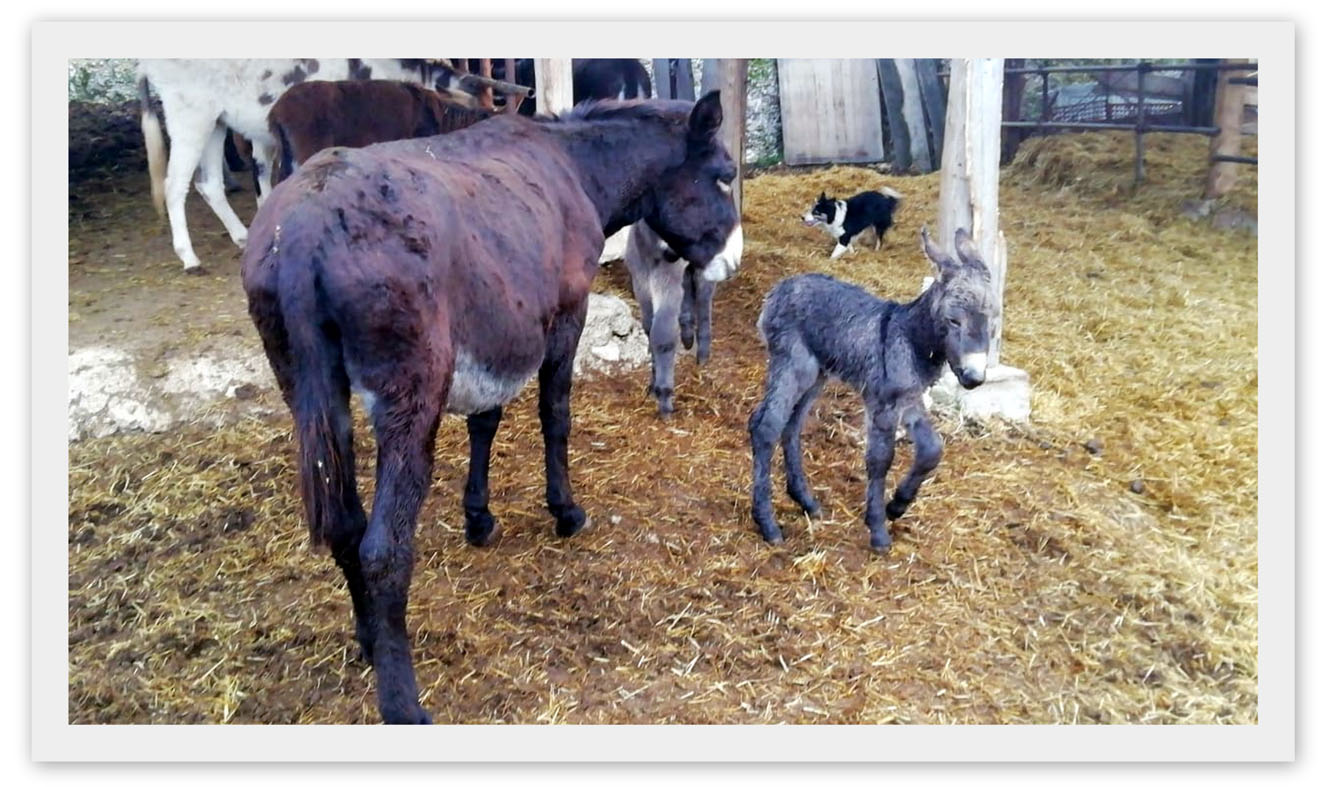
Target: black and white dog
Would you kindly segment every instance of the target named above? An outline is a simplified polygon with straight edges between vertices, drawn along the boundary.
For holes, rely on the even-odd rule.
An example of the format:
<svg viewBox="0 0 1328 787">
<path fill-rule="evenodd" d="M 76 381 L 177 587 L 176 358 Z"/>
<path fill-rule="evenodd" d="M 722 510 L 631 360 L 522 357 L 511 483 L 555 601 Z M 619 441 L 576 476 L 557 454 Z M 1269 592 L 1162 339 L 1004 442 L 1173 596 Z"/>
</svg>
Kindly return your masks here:
<svg viewBox="0 0 1328 787">
<path fill-rule="evenodd" d="M 830 198 L 823 192 L 808 212 L 802 216 L 805 226 L 820 226 L 823 230 L 836 239 L 837 243 L 831 254 L 831 259 L 837 259 L 852 248 L 853 240 L 869 229 L 874 229 L 876 236 L 875 249 L 879 248 L 885 232 L 893 224 L 893 214 L 902 200 L 901 194 L 888 187 L 884 187 L 876 191 L 863 192 L 846 200 Z"/>
</svg>

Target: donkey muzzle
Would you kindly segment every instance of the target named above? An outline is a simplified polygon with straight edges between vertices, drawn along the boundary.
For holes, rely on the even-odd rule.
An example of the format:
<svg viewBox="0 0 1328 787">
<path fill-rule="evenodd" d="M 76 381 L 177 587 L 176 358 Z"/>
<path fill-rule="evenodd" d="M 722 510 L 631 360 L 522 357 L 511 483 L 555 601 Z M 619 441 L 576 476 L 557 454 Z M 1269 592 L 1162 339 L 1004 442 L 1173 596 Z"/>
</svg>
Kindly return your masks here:
<svg viewBox="0 0 1328 787">
<path fill-rule="evenodd" d="M 743 236 L 741 224 L 736 224 L 727 239 L 724 248 L 706 264 L 702 271 L 702 275 L 705 280 L 716 282 L 723 281 L 733 276 L 740 265 L 743 245 Z"/>
<path fill-rule="evenodd" d="M 987 368 L 987 353 L 966 353 L 961 359 L 955 374 L 963 388 L 971 390 L 984 382 Z"/>
</svg>

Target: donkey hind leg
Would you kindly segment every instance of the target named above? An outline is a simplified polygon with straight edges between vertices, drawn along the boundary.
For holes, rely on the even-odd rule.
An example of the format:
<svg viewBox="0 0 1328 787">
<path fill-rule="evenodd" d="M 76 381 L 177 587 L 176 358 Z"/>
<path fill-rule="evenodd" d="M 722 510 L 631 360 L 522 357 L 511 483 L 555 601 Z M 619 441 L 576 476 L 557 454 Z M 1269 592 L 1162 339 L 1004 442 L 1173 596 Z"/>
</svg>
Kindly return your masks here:
<svg viewBox="0 0 1328 787">
<path fill-rule="evenodd" d="M 195 187 L 224 225 L 232 241 L 241 248 L 246 245 L 248 230 L 233 210 L 225 196 L 224 179 L 222 173 L 225 167 L 224 158 L 224 144 L 229 131 L 225 124 L 216 124 L 207 138 L 199 162 Z"/>
<path fill-rule="evenodd" d="M 691 349 L 692 343 L 689 333 L 694 324 L 696 347 L 696 360 L 699 366 L 706 364 L 710 356 L 712 331 L 711 326 L 713 299 L 717 283 L 704 279 L 694 267 L 689 266 L 685 279 L 686 289 L 685 293 L 682 326 L 682 338 L 684 347 Z"/>
<path fill-rule="evenodd" d="M 807 414 L 821 391 L 827 378 L 822 373 L 798 400 L 793 410 L 792 416 L 782 432 L 781 441 L 785 464 L 787 493 L 804 511 L 808 516 L 817 517 L 820 512 L 820 507 L 810 489 L 803 469 L 800 440 L 801 431 Z"/>
<path fill-rule="evenodd" d="M 548 509 L 555 519 L 555 531 L 558 536 L 569 537 L 581 530 L 586 522 L 586 514 L 574 501 L 568 474 L 567 446 L 571 423 L 570 396 L 574 355 L 584 324 L 588 300 L 584 300 L 576 311 L 564 313 L 556 317 L 548 337 L 545 359 L 539 371 L 539 413 L 545 445 L 546 499 Z"/>
<path fill-rule="evenodd" d="M 328 529 L 327 538 L 331 554 L 345 577 L 355 616 L 357 640 L 360 646 L 360 657 L 372 664 L 374 627 L 359 555 L 359 546 L 367 525 L 365 514 L 355 483 L 353 437 L 350 417 L 348 384 L 343 373 L 337 373 L 334 379 L 333 408 L 337 415 L 334 425 L 335 448 L 337 455 L 346 458 L 338 464 L 342 474 L 339 487 L 344 491 L 340 508 L 346 517 Z M 253 312 L 265 351 L 285 402 L 293 409 L 295 382 L 294 360 L 275 299 L 268 293 L 260 291 L 251 294 L 256 307 Z"/>
<path fill-rule="evenodd" d="M 252 162 L 257 204 L 260 208 L 272 189 L 272 177 L 277 149 L 274 145 L 262 140 L 252 141 Z"/>
<path fill-rule="evenodd" d="M 650 299 L 654 307 L 654 317 L 649 334 L 652 369 L 652 380 L 650 392 L 657 400 L 658 412 L 661 417 L 666 417 L 674 412 L 674 402 L 676 355 L 680 329 L 679 313 L 685 298 L 684 293 L 685 263 L 657 264 L 652 270 L 649 280 Z"/>
<path fill-rule="evenodd" d="M 685 349 L 692 349 L 696 339 L 697 305 L 697 279 L 698 275 L 694 267 L 688 264 L 683 279 L 683 295 L 679 314 L 680 334 L 680 339 Z"/>
<path fill-rule="evenodd" d="M 891 542 L 889 530 L 884 524 L 885 516 L 884 491 L 885 479 L 894 458 L 895 436 L 899 415 L 895 402 L 887 397 L 867 396 L 867 418 L 868 440 L 866 459 L 867 486 L 865 520 L 870 536 L 870 546 L 875 551 L 883 553 L 889 550 Z"/>
<path fill-rule="evenodd" d="M 378 447 L 376 488 L 371 518 L 359 550 L 375 625 L 373 662 L 376 674 L 379 710 L 387 723 L 430 723 L 430 716 L 420 707 L 405 618 L 414 554 L 414 534 L 417 518 L 430 482 L 435 437 L 452 370 L 449 363 L 438 379 L 423 379 L 405 390 L 394 391 L 390 399 L 380 391 L 374 414 L 374 426 Z"/>
<path fill-rule="evenodd" d="M 911 407 L 906 419 L 911 437 L 915 447 L 914 461 L 905 477 L 900 481 L 886 509 L 886 515 L 891 521 L 901 517 L 915 498 L 922 483 L 939 464 L 943 449 L 943 444 L 920 404 Z"/>
<path fill-rule="evenodd" d="M 820 375 L 819 363 L 801 343 L 790 346 L 772 346 L 766 380 L 766 388 L 763 400 L 749 419 L 748 428 L 753 454 L 752 514 L 762 536 L 769 543 L 778 544 L 783 542 L 783 535 L 775 520 L 771 492 L 770 465 L 775 445 L 788 428 L 796 406 L 804 394 L 815 385 Z"/>
<path fill-rule="evenodd" d="M 466 526 L 465 537 L 472 546 L 482 547 L 495 543 L 500 531 L 488 507 L 489 497 L 488 477 L 492 442 L 502 417 L 502 407 L 497 407 L 490 410 L 468 416 L 467 423 L 470 446 L 470 460 L 469 471 L 463 499 Z"/>
<path fill-rule="evenodd" d="M 186 107 L 178 110 L 173 106 L 164 107 L 168 119 L 167 130 L 171 143 L 164 184 L 164 195 L 174 251 L 183 264 L 186 273 L 202 273 L 201 264 L 193 249 L 186 221 L 185 204 L 190 181 L 199 165 L 209 138 L 216 125 L 216 118 L 188 111 Z"/>
</svg>

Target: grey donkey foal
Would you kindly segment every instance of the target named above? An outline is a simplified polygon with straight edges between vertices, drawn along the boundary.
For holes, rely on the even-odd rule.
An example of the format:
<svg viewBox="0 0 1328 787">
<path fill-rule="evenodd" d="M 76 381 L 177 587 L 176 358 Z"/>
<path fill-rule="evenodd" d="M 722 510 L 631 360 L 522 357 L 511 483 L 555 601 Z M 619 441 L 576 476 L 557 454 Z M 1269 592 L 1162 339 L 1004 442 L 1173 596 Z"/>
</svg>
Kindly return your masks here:
<svg viewBox="0 0 1328 787">
<path fill-rule="evenodd" d="M 783 444 L 788 494 L 811 517 L 821 510 L 810 490 L 801 464 L 800 431 L 807 413 L 829 376 L 858 388 L 865 400 L 868 428 L 866 518 L 872 550 L 886 552 L 892 540 L 883 520 L 901 517 L 941 458 L 942 443 L 928 419 L 921 397 L 949 364 L 963 386 L 972 389 L 985 380 L 992 301 L 990 275 L 965 229 L 955 233 L 956 260 L 935 245 L 923 227 L 922 248 L 938 269 L 938 281 L 907 305 L 880 299 L 860 288 L 821 274 L 804 274 L 780 281 L 767 296 L 756 325 L 769 352 L 765 397 L 748 422 L 753 454 L 753 516 L 766 542 L 783 543 L 783 534 L 775 521 L 771 497 L 770 464 L 776 440 Z M 907 426 L 916 450 L 913 465 L 898 485 L 888 505 L 884 503 L 885 478 L 893 460 L 896 430 L 901 421 Z"/>
<path fill-rule="evenodd" d="M 704 366 L 710 355 L 712 306 L 716 282 L 707 280 L 696 267 L 679 258 L 669 245 L 643 221 L 632 225 L 625 256 L 635 298 L 640 308 L 643 329 L 649 338 L 653 377 L 647 387 L 647 394 L 655 396 L 660 416 L 667 417 L 674 411 L 674 374 L 678 341 L 689 350 L 695 342 L 697 363 Z"/>
</svg>

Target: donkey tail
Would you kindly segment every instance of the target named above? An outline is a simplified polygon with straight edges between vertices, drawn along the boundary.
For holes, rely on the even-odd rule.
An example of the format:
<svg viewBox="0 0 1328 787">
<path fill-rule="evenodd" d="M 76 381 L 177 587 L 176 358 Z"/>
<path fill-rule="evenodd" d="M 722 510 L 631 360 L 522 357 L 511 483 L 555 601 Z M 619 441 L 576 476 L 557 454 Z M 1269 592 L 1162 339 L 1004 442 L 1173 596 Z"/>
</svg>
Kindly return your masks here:
<svg viewBox="0 0 1328 787">
<path fill-rule="evenodd" d="M 363 516 L 356 493 L 348 380 L 339 332 L 328 315 L 319 280 L 319 262 L 310 255 L 308 259 L 285 259 L 277 271 L 278 300 L 287 340 L 293 378 L 290 400 L 298 443 L 298 456 L 301 491 L 313 546 L 330 546 L 340 542 L 339 533 L 350 525 L 355 515 Z"/>
<path fill-rule="evenodd" d="M 277 159 L 272 180 L 273 186 L 280 183 L 293 174 L 295 166 L 293 148 L 285 125 L 270 115 L 269 120 L 269 130 L 277 141 Z"/>
<path fill-rule="evenodd" d="M 140 75 L 137 84 L 141 115 L 141 126 L 144 137 L 150 180 L 152 202 L 159 216 L 165 216 L 165 207 L 164 184 L 166 165 L 165 143 L 160 122 L 150 102 L 147 77 Z"/>
<path fill-rule="evenodd" d="M 878 189 L 878 192 L 883 195 L 898 202 L 902 202 L 903 197 L 900 193 L 887 186 Z"/>
</svg>

